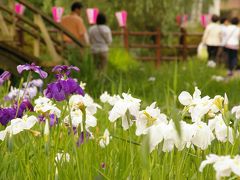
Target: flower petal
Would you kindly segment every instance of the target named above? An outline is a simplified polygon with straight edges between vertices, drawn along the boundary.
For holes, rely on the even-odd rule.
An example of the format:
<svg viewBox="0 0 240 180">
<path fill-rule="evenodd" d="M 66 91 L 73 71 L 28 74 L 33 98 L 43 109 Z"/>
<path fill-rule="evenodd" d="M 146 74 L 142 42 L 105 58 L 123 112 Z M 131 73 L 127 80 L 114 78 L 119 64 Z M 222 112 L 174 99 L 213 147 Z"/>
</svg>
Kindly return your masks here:
<svg viewBox="0 0 240 180">
<path fill-rule="evenodd" d="M 184 91 L 182 92 L 181 93 L 178 98 L 179 102 L 183 105 L 186 106 L 190 104 L 191 104 L 192 100 L 192 97 L 189 92 Z"/>
</svg>

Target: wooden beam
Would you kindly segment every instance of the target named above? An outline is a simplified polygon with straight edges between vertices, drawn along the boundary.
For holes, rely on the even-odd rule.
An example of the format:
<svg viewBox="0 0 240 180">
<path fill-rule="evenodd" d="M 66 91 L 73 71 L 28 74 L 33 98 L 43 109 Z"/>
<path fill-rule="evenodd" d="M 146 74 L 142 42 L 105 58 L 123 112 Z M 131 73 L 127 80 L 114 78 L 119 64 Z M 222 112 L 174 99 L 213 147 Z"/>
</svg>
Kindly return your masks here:
<svg viewBox="0 0 240 180">
<path fill-rule="evenodd" d="M 0 28 L 2 32 L 2 34 L 7 35 L 5 36 L 10 36 L 10 33 L 8 28 L 6 22 L 5 22 L 1 12 L 0 13 Z"/>
<path fill-rule="evenodd" d="M 13 0 L 8 0 L 8 4 L 10 9 L 12 9 L 13 14 L 12 12 L 13 23 L 9 26 L 10 28 L 9 29 L 10 33 L 14 38 L 16 31 L 16 19 L 17 21 L 15 14 L 16 14 L 14 10 L 15 1 Z"/>
<path fill-rule="evenodd" d="M 12 42 L 13 41 L 13 37 L 11 36 L 0 35 L 0 42 Z"/>
<path fill-rule="evenodd" d="M 42 34 L 43 38 L 46 43 L 48 50 L 51 56 L 53 61 L 56 63 L 60 63 L 62 59 L 57 53 L 52 40 L 51 39 L 47 29 L 45 25 L 41 16 L 39 15 L 34 15 L 34 19 L 35 23 L 36 24 L 38 25 Z M 36 46 L 37 48 L 37 45 Z"/>
</svg>

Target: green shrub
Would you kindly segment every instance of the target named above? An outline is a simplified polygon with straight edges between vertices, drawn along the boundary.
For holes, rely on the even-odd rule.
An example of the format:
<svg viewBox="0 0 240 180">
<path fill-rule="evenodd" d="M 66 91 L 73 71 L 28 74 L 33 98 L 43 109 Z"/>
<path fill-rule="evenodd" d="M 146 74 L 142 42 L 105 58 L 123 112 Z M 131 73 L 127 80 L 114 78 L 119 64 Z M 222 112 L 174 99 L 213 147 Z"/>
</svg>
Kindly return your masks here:
<svg viewBox="0 0 240 180">
<path fill-rule="evenodd" d="M 125 71 L 136 69 L 138 68 L 140 64 L 125 50 L 121 48 L 113 48 L 115 49 L 111 49 L 109 53 L 109 65 L 112 66 L 118 70 Z"/>
</svg>

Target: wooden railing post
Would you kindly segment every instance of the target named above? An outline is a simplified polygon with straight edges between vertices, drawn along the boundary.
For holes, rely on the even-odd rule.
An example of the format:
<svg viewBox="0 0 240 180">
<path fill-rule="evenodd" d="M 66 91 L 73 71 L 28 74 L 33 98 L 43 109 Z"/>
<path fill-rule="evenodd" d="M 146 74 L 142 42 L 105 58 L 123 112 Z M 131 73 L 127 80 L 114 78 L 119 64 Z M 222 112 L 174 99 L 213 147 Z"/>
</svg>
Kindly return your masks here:
<svg viewBox="0 0 240 180">
<path fill-rule="evenodd" d="M 157 68 L 160 64 L 161 60 L 161 32 L 159 28 L 157 28 L 156 33 L 157 31 L 156 36 L 156 42 L 155 40 L 156 46 L 156 59 L 155 64 Z"/>
<path fill-rule="evenodd" d="M 127 51 L 129 51 L 129 33 L 127 27 L 123 27 L 123 38 L 124 46 Z"/>
<path fill-rule="evenodd" d="M 187 33 L 186 29 L 182 27 L 180 30 L 181 32 L 180 44 L 182 47 L 181 46 L 182 51 L 181 56 L 182 54 L 182 60 L 186 60 L 187 58 Z"/>
<path fill-rule="evenodd" d="M 25 44 L 24 39 L 24 33 L 22 29 L 20 28 L 16 28 L 17 35 L 18 41 L 20 46 L 24 46 L 24 42 Z M 23 23 L 21 21 L 20 22 L 18 18 L 17 21 L 19 21 L 18 23 L 23 25 Z"/>
</svg>

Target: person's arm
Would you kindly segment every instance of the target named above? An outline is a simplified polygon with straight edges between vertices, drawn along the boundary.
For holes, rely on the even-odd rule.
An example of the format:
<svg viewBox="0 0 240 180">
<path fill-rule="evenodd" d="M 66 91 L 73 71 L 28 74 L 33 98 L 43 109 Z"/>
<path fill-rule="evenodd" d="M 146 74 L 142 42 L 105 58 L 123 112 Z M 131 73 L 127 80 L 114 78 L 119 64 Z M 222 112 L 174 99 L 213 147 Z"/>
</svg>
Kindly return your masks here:
<svg viewBox="0 0 240 180">
<path fill-rule="evenodd" d="M 78 24 L 77 25 L 78 32 L 80 37 L 82 37 L 83 41 L 83 42 L 85 45 L 89 45 L 89 39 L 87 31 L 85 26 L 82 20 L 79 20 Z"/>
<path fill-rule="evenodd" d="M 90 45 L 89 37 L 87 31 L 84 35 L 84 41 L 86 45 Z"/>
</svg>

